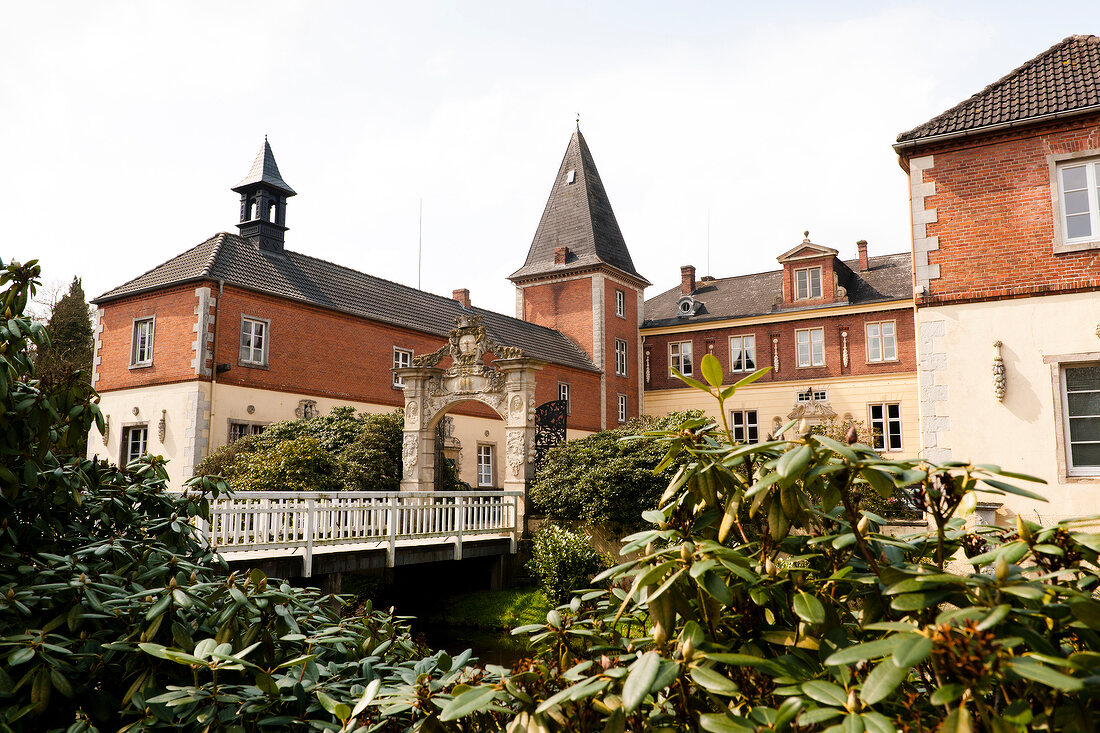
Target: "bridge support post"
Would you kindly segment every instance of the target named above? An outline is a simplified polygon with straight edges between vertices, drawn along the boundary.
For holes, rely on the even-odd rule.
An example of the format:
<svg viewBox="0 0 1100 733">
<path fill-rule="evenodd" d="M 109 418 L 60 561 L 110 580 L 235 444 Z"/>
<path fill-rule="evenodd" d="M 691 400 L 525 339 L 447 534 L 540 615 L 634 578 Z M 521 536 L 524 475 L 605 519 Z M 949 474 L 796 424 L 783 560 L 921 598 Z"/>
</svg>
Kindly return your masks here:
<svg viewBox="0 0 1100 733">
<path fill-rule="evenodd" d="M 465 516 L 466 512 L 464 499 L 461 495 L 455 498 L 455 524 L 456 536 L 454 558 L 456 560 L 461 560 L 463 551 L 463 532 L 465 528 Z"/>
</svg>

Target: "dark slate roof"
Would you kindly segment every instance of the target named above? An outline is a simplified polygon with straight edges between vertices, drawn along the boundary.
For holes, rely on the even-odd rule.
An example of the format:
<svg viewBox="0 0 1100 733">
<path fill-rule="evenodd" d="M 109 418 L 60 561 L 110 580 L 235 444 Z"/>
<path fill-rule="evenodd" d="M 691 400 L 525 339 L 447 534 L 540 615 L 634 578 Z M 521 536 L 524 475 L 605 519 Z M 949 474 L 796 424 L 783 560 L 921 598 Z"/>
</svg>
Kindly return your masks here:
<svg viewBox="0 0 1100 733">
<path fill-rule="evenodd" d="M 235 234 L 221 233 L 136 278 L 92 300 L 99 304 L 130 295 L 185 282 L 218 280 L 252 290 L 303 302 L 446 338 L 459 314 L 470 312 L 481 315 L 489 335 L 504 345 L 521 347 L 531 358 L 594 372 L 598 370 L 586 353 L 559 331 L 479 308 L 464 309 L 457 301 L 376 277 L 319 259 L 288 251 L 274 252 L 260 249 L 254 243 Z"/>
<path fill-rule="evenodd" d="M 265 135 L 265 141 L 254 161 L 249 172 L 243 180 L 231 190 L 238 191 L 243 188 L 259 183 L 267 184 L 281 190 L 290 196 L 297 195 L 293 190 L 282 178 L 269 143 Z"/>
<path fill-rule="evenodd" d="M 579 127 L 572 135 L 524 265 L 509 277 L 514 280 L 607 264 L 648 284 L 636 270 L 589 149 Z M 555 249 L 562 246 L 570 248 L 566 264 L 555 265 Z M 567 176 L 571 170 L 576 176 L 571 184 Z"/>
<path fill-rule="evenodd" d="M 641 328 L 653 328 L 789 312 L 819 310 L 839 307 L 835 304 L 779 308 L 775 307 L 776 301 L 782 298 L 782 270 L 718 279 L 697 281 L 693 299 L 702 305 L 692 317 L 678 318 L 678 302 L 682 294 L 679 286 L 659 294 L 645 302 L 645 321 Z M 858 260 L 843 261 L 853 272 L 845 285 L 850 305 L 912 299 L 912 266 L 909 252 L 868 258 L 868 271 L 858 272 Z"/>
<path fill-rule="evenodd" d="M 1074 35 L 1066 38 L 966 100 L 929 121 L 897 136 L 898 143 L 935 136 L 976 130 L 989 126 L 1026 120 L 1056 113 L 1066 113 L 1100 105 L 1100 38 L 1094 35 Z"/>
</svg>

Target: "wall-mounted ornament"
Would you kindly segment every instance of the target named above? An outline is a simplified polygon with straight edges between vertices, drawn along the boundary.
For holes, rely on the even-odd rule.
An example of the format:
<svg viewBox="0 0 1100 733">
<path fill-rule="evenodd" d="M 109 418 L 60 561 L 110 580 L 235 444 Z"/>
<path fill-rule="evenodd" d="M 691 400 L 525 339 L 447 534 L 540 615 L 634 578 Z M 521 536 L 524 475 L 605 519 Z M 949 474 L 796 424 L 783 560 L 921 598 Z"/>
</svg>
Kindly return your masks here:
<svg viewBox="0 0 1100 733">
<path fill-rule="evenodd" d="M 645 379 L 645 383 L 648 384 L 651 382 L 650 361 L 650 356 L 651 352 L 647 349 L 644 353 L 645 358 L 644 367 Z"/>
<path fill-rule="evenodd" d="M 1002 342 L 999 340 L 993 342 L 994 351 L 993 368 L 993 390 L 995 398 L 1002 403 L 1006 393 L 1007 384 L 1005 367 L 1002 356 Z"/>
<path fill-rule="evenodd" d="M 134 406 L 131 411 L 134 416 L 138 416 L 140 411 L 138 406 Z"/>
<path fill-rule="evenodd" d="M 778 337 L 772 337 L 773 350 L 773 354 L 772 358 L 773 366 L 773 370 L 775 373 L 779 373 L 780 369 L 778 349 Z"/>
<path fill-rule="evenodd" d="M 158 424 L 158 437 L 160 442 L 163 443 L 165 439 L 166 433 L 166 409 L 162 409 L 162 416 Z"/>
<path fill-rule="evenodd" d="M 250 404 L 246 408 L 246 412 L 249 414 L 254 414 L 255 410 L 255 406 Z"/>
<path fill-rule="evenodd" d="M 841 332 L 842 340 L 842 361 L 843 367 L 847 368 L 849 364 L 849 357 L 847 341 L 848 332 L 845 330 Z"/>
<path fill-rule="evenodd" d="M 1095 335 L 1099 338 L 1100 338 L 1100 323 L 1098 323 L 1095 331 Z"/>
<path fill-rule="evenodd" d="M 317 404 L 315 400 L 306 400 L 304 399 L 299 401 L 295 414 L 300 419 L 306 419 L 316 417 L 318 413 Z"/>
<path fill-rule="evenodd" d="M 110 417 L 111 416 L 107 415 L 104 420 L 104 427 L 102 435 L 102 441 L 103 445 L 107 445 L 109 437 L 110 431 Z"/>
</svg>

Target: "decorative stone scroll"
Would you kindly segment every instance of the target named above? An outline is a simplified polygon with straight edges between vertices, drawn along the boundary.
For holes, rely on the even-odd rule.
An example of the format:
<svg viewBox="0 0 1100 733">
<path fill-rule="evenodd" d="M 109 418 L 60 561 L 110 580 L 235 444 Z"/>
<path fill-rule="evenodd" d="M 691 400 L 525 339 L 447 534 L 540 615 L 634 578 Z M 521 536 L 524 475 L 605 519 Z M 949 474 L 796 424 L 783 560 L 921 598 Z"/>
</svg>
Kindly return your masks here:
<svg viewBox="0 0 1100 733">
<path fill-rule="evenodd" d="M 1003 402 L 1006 392 L 1007 383 L 1006 372 L 1001 350 L 1003 345 L 1000 340 L 993 341 L 994 355 L 992 371 L 993 377 L 993 390 L 995 398 L 1000 402 Z"/>
</svg>

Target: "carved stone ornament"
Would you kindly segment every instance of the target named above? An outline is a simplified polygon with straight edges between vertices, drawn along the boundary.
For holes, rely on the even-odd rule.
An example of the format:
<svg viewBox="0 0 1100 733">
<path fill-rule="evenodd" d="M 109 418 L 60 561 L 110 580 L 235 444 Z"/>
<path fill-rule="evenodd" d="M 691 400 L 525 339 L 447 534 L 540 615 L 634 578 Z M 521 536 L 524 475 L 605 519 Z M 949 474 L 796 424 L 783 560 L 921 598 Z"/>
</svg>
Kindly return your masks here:
<svg viewBox="0 0 1100 733">
<path fill-rule="evenodd" d="M 521 470 L 525 460 L 525 448 L 524 431 L 521 429 L 509 430 L 506 439 L 506 449 L 507 465 L 514 479 L 520 478 Z"/>
<path fill-rule="evenodd" d="M 797 402 L 795 407 L 788 415 L 788 420 L 826 421 L 834 419 L 838 416 L 830 405 L 828 400 L 816 400 L 811 397 L 810 401 Z M 799 432 L 805 432 L 803 429 Z"/>
<path fill-rule="evenodd" d="M 848 331 L 841 331 L 842 341 L 842 363 L 845 368 L 847 368 L 849 364 L 849 356 L 847 340 L 848 335 Z"/>
<path fill-rule="evenodd" d="M 162 409 L 162 416 L 158 424 L 158 437 L 160 442 L 163 443 L 165 439 L 166 433 L 166 409 Z"/>
<path fill-rule="evenodd" d="M 485 353 L 491 352 L 499 359 L 513 359 L 524 358 L 525 354 L 521 348 L 512 346 L 505 346 L 490 339 L 479 315 L 464 314 L 455 319 L 455 328 L 449 332 L 448 343 L 433 352 L 414 357 L 412 361 L 413 366 L 422 367 L 434 367 L 446 356 L 451 356 L 453 363 L 450 372 L 459 367 L 485 366 L 483 359 Z"/>
<path fill-rule="evenodd" d="M 1003 343 L 998 340 L 993 342 L 994 352 L 993 366 L 992 370 L 993 374 L 993 390 L 995 398 L 1000 402 L 1003 402 L 1006 392 L 1007 385 L 1005 365 L 1004 364 L 1001 351 Z"/>
<path fill-rule="evenodd" d="M 418 402 L 414 400 L 410 400 L 407 404 L 405 410 L 406 423 L 409 429 L 419 429 L 420 425 L 420 406 Z"/>
<path fill-rule="evenodd" d="M 779 373 L 780 369 L 778 349 L 778 337 L 772 337 L 773 353 L 772 358 L 773 366 L 773 370 L 775 373 Z"/>
<path fill-rule="evenodd" d="M 651 382 L 650 361 L 650 351 L 646 350 L 644 353 L 645 359 L 644 365 L 645 383 L 648 384 Z"/>
<path fill-rule="evenodd" d="M 509 409 L 510 416 L 513 422 L 519 422 L 523 420 L 524 402 L 523 398 L 520 394 L 515 394 L 510 398 Z"/>
<path fill-rule="evenodd" d="M 306 419 L 316 417 L 318 413 L 317 402 L 313 400 L 304 399 L 299 401 L 298 406 L 295 411 L 295 416 L 300 419 Z"/>
<path fill-rule="evenodd" d="M 406 433 L 403 440 L 402 453 L 403 468 L 406 476 L 411 475 L 416 468 L 418 451 L 418 436 L 414 433 Z"/>
</svg>

